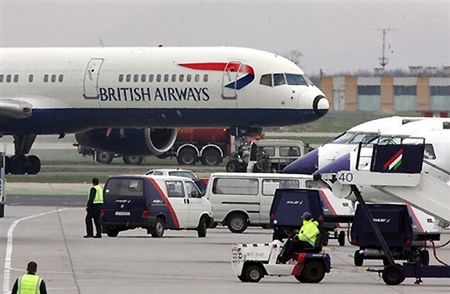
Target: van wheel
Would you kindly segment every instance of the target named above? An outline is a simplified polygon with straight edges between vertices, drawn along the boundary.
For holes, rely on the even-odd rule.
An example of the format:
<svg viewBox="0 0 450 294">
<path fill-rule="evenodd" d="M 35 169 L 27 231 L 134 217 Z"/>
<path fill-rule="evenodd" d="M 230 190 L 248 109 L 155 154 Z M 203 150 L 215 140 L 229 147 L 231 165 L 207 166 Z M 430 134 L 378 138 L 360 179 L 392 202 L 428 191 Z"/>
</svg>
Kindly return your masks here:
<svg viewBox="0 0 450 294">
<path fill-rule="evenodd" d="M 296 279 L 301 282 L 306 283 L 319 283 L 324 277 L 325 273 L 325 269 L 324 265 L 320 261 L 314 260 L 306 263 L 300 275 L 295 276 Z"/>
<path fill-rule="evenodd" d="M 151 233 L 152 237 L 159 238 L 163 236 L 165 228 L 165 223 L 163 219 L 157 217 L 155 225 L 151 228 Z"/>
<path fill-rule="evenodd" d="M 197 228 L 198 236 L 199 237 L 201 238 L 206 237 L 207 231 L 207 221 L 206 217 L 202 217 L 200 220 L 199 224 Z"/>
<path fill-rule="evenodd" d="M 252 264 L 254 265 L 249 265 L 244 267 L 243 272 L 243 277 L 246 282 L 251 282 L 255 283 L 260 281 L 264 276 L 264 272 L 262 266 L 257 264 Z"/>
<path fill-rule="evenodd" d="M 234 213 L 228 217 L 227 225 L 230 231 L 234 233 L 241 233 L 245 231 L 248 225 L 248 220 L 247 216 L 241 213 Z"/>
<path fill-rule="evenodd" d="M 119 230 L 117 229 L 112 228 L 108 228 L 107 230 L 106 228 L 106 233 L 108 237 L 117 237 L 119 233 Z"/>
</svg>

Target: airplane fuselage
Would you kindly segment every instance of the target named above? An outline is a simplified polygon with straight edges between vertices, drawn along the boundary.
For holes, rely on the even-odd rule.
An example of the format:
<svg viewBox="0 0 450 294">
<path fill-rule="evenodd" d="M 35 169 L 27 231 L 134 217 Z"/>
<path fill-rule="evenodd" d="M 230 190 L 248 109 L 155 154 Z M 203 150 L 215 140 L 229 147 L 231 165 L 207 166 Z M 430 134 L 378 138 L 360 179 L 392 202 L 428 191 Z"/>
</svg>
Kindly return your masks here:
<svg viewBox="0 0 450 294">
<path fill-rule="evenodd" d="M 288 84 L 288 75 L 296 78 L 304 76 L 304 72 L 293 63 L 280 56 L 253 49 L 219 47 L 215 48 L 163 48 L 0 48 L 0 133 L 5 134 L 46 134 L 76 132 L 92 128 L 107 127 L 217 127 L 243 126 L 248 127 L 279 126 L 311 122 L 323 116 L 328 111 L 328 104 L 322 92 L 313 84 L 295 81 Z M 262 76 L 271 74 L 271 85 L 262 84 Z M 284 84 L 276 85 L 277 74 L 284 74 Z"/>
</svg>

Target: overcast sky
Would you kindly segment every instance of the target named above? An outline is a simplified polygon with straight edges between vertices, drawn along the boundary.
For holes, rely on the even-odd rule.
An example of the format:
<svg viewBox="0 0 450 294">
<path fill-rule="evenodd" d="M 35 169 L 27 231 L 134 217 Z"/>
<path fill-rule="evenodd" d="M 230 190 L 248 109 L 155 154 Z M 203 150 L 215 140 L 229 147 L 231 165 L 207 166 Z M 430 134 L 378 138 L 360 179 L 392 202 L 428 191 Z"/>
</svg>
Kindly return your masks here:
<svg viewBox="0 0 450 294">
<path fill-rule="evenodd" d="M 161 44 L 168 46 L 238 46 L 256 48 L 282 54 L 291 50 L 302 51 L 301 65 L 307 73 L 317 73 L 321 68 L 326 73 L 364 69 L 372 70 L 378 63 L 378 59 L 381 55 L 382 37 L 381 28 L 391 28 L 386 37 L 388 64 L 387 69 L 406 68 L 410 65 L 437 66 L 450 65 L 450 1 L 296 1 L 213 1 L 154 1 L 146 0 L 114 1 L 82 0 L 74 1 L 62 0 L 54 1 L 32 0 L 0 0 L 0 47 L 65 46 L 154 46 Z"/>
</svg>

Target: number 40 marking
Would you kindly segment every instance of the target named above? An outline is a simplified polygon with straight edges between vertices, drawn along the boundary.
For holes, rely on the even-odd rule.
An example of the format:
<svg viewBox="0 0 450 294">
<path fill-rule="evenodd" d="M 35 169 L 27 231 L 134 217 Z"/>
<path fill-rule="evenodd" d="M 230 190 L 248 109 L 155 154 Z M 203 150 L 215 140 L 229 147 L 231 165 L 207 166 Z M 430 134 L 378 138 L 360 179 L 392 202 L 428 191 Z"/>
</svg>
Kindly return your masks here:
<svg viewBox="0 0 450 294">
<path fill-rule="evenodd" d="M 338 178 L 339 181 L 342 182 L 346 182 L 350 183 L 352 182 L 354 177 L 352 173 L 341 173 Z"/>
</svg>

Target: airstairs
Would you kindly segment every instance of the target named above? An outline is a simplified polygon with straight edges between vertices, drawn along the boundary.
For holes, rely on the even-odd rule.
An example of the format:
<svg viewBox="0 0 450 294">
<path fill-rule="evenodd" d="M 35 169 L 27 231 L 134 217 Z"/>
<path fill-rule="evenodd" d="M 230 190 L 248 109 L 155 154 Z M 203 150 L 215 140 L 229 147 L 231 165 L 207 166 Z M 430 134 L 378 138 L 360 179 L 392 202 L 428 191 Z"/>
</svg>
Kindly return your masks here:
<svg viewBox="0 0 450 294">
<path fill-rule="evenodd" d="M 423 138 L 410 138 L 406 142 L 401 138 L 397 140 L 391 140 L 386 144 L 381 143 L 365 145 L 360 144 L 356 152 L 352 153 L 350 157 L 350 171 L 341 171 L 336 176 L 338 182 L 343 185 L 368 185 L 391 196 L 401 202 L 409 204 L 437 218 L 439 226 L 445 227 L 450 224 L 450 172 L 439 167 L 429 161 L 423 159 L 425 146 Z M 391 144 L 396 141 L 400 144 Z"/>
</svg>

